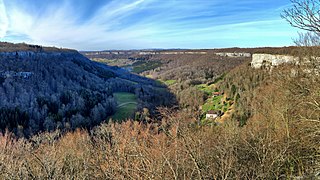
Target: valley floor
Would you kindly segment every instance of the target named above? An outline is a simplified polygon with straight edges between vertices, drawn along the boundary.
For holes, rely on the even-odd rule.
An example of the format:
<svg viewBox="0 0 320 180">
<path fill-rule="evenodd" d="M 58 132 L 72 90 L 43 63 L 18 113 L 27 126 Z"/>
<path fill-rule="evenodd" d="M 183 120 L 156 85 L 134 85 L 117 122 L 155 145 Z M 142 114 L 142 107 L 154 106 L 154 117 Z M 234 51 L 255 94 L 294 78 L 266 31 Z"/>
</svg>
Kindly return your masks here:
<svg viewBox="0 0 320 180">
<path fill-rule="evenodd" d="M 137 108 L 138 103 L 135 94 L 122 92 L 118 92 L 113 94 L 116 99 L 118 105 L 117 106 L 116 112 L 111 118 L 114 120 L 123 120 L 127 119 L 132 118 Z"/>
</svg>

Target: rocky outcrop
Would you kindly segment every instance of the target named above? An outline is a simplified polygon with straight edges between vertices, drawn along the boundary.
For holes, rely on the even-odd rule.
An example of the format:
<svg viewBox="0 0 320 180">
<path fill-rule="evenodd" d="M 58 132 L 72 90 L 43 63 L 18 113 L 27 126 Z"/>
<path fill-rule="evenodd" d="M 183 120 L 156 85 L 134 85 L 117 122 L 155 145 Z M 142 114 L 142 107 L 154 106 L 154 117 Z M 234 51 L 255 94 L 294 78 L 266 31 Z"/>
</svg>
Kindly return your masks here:
<svg viewBox="0 0 320 180">
<path fill-rule="evenodd" d="M 69 56 L 67 57 L 73 56 L 77 56 L 78 58 L 80 54 L 75 51 L 65 52 L 43 52 L 25 51 L 18 51 L 14 52 L 0 52 L 0 57 L 1 59 L 5 58 L 12 59 L 17 59 L 32 60 L 41 58 L 45 59 L 56 58 L 63 56 Z"/>
<path fill-rule="evenodd" d="M 227 57 L 251 57 L 251 53 L 247 53 L 241 52 L 243 53 L 239 53 L 233 52 L 235 53 L 224 52 L 220 52 L 218 53 L 214 53 L 218 56 Z"/>
<path fill-rule="evenodd" d="M 251 65 L 253 68 L 270 67 L 278 66 L 278 65 L 286 63 L 298 63 L 299 58 L 297 57 L 286 55 L 280 55 L 262 54 L 253 54 L 252 56 L 252 60 Z"/>
<path fill-rule="evenodd" d="M 146 51 L 134 50 L 130 51 L 130 50 L 128 51 L 107 51 L 89 52 L 82 52 L 85 56 L 100 55 L 177 55 L 186 54 L 190 54 L 194 55 L 195 54 L 200 55 L 204 55 L 208 53 L 205 51 L 168 51 L 159 50 L 159 51 L 154 50 L 150 51 Z"/>
</svg>

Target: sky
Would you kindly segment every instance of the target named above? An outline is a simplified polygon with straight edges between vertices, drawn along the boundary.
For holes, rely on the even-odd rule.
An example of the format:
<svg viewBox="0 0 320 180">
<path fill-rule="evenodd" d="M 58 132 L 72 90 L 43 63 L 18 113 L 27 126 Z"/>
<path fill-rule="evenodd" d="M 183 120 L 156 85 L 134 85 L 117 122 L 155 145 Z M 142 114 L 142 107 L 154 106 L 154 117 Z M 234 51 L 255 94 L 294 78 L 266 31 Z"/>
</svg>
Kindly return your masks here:
<svg viewBox="0 0 320 180">
<path fill-rule="evenodd" d="M 280 14 L 284 9 L 290 7 L 290 0 L 0 0 L 0 41 L 15 42 L 22 42 L 47 46 L 65 47 L 80 50 L 134 49 L 167 48 L 188 48 L 193 49 L 208 48 L 286 46 L 293 45 L 293 38 L 297 37 L 297 29 L 292 28 L 285 20 L 281 19 Z"/>
</svg>

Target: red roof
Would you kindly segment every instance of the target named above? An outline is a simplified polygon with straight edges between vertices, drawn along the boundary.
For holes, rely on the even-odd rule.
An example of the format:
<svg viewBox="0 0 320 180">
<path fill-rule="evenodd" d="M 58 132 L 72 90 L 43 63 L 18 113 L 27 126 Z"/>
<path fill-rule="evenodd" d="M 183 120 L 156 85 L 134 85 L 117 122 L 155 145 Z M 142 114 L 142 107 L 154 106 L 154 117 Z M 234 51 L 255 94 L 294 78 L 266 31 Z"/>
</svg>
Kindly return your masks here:
<svg viewBox="0 0 320 180">
<path fill-rule="evenodd" d="M 221 113 L 217 110 L 211 110 L 206 113 L 208 114 L 217 114 Z"/>
</svg>

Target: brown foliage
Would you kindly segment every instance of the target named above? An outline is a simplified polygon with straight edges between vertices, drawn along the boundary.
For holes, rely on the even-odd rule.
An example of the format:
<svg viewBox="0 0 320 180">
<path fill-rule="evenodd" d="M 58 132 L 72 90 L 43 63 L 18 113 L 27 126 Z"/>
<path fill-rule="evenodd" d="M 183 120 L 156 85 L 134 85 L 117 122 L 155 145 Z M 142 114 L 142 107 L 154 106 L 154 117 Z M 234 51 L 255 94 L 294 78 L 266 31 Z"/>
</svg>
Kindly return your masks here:
<svg viewBox="0 0 320 180">
<path fill-rule="evenodd" d="M 320 95 L 319 78 L 301 71 L 296 75 L 291 74 L 291 67 L 280 67 L 272 70 L 272 72 L 251 70 L 244 66 L 234 70 L 226 78 L 233 82 L 241 92 L 241 97 L 239 101 L 245 100 L 250 106 L 243 105 L 241 109 L 250 111 L 251 115 L 245 127 L 239 127 L 235 121 L 230 121 L 225 124 L 217 126 L 198 126 L 194 112 L 161 110 L 163 117 L 162 122 L 148 124 L 131 121 L 124 122 L 120 124 L 111 122 L 101 125 L 89 133 L 83 130 L 62 134 L 58 132 L 40 134 L 29 140 L 21 139 L 17 140 L 7 133 L 0 137 L 0 179 L 246 179 L 315 178 L 320 169 L 319 147 L 320 141 Z"/>
<path fill-rule="evenodd" d="M 312 175 L 315 171 L 319 162 L 319 148 L 315 145 L 319 144 L 319 134 L 313 134 L 320 129 L 314 123 L 302 121 L 289 123 L 286 127 L 287 122 L 276 119 L 269 119 L 265 121 L 252 120 L 246 127 L 240 129 L 234 122 L 219 126 L 192 127 L 188 122 L 190 116 L 184 113 L 166 114 L 162 124 L 158 126 L 130 121 L 120 124 L 112 123 L 104 124 L 97 128 L 91 136 L 85 131 L 64 134 L 60 139 L 52 141 L 44 141 L 37 145 L 26 140 L 14 140 L 8 133 L 0 137 L 1 179 L 26 179 L 30 178 L 41 179 L 228 179 L 232 178 L 239 179 L 264 179 L 299 176 Z M 286 134 L 285 127 L 290 131 L 290 137 Z M 53 137 L 47 134 L 42 134 L 49 139 Z"/>
</svg>

